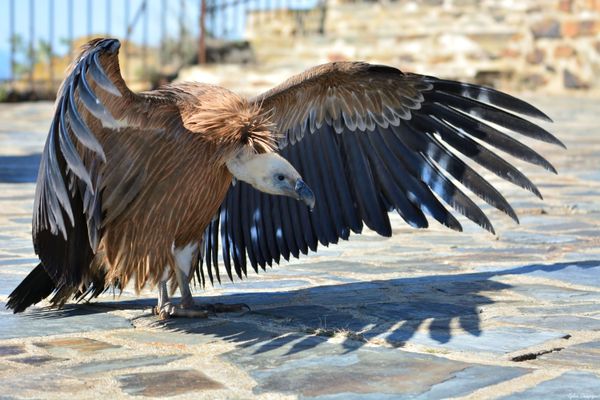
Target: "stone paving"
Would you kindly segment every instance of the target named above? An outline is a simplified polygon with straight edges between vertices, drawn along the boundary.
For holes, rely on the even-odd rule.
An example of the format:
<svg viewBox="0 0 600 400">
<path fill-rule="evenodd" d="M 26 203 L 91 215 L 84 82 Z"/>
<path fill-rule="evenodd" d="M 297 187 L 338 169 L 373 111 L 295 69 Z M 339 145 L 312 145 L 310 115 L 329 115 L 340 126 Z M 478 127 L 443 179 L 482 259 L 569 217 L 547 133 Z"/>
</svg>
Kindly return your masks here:
<svg viewBox="0 0 600 400">
<path fill-rule="evenodd" d="M 21 315 L 12 315 L 2 307 L 9 293 L 36 263 L 30 239 L 30 221 L 37 167 L 52 109 L 48 102 L 0 106 L 0 356 L 0 399 L 41 398 L 141 398 L 170 396 L 174 398 L 345 399 L 600 399 L 600 129 L 597 123 L 598 97 L 529 97 L 557 121 L 548 127 L 568 145 L 568 151 L 534 143 L 559 169 L 558 177 L 527 165 L 526 170 L 545 196 L 543 203 L 524 191 L 493 179 L 512 202 L 521 219 L 520 226 L 488 208 L 499 236 L 489 234 L 462 220 L 466 231 L 460 235 L 436 225 L 427 231 L 410 229 L 394 216 L 395 235 L 389 240 L 368 232 L 340 245 L 322 249 L 318 254 L 239 281 L 196 290 L 196 296 L 207 302 L 248 303 L 252 312 L 213 316 L 207 319 L 159 321 L 149 312 L 156 299 L 150 290 L 137 295 L 127 289 L 119 298 L 109 293 L 89 304 L 68 305 L 62 310 L 47 310 L 43 304 Z"/>
</svg>

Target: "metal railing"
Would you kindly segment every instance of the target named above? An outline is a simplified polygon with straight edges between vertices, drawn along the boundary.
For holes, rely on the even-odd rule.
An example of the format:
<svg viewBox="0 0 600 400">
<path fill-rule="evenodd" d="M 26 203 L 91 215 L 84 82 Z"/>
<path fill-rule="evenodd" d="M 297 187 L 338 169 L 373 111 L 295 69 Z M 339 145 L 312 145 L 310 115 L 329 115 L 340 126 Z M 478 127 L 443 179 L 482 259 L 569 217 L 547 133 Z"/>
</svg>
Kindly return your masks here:
<svg viewBox="0 0 600 400">
<path fill-rule="evenodd" d="M 206 62 L 207 38 L 215 38 L 227 41 L 244 40 L 250 14 L 256 24 L 266 23 L 280 17 L 285 13 L 299 12 L 317 7 L 325 8 L 326 0 L 107 0 L 0 0 L 0 7 L 9 12 L 0 14 L 0 38 L 4 38 L 4 43 L 0 43 L 0 50 L 8 48 L 8 54 L 0 52 L 0 62 L 8 63 L 7 73 L 0 77 L 0 90 L 37 93 L 38 97 L 51 97 L 62 78 L 63 71 L 79 46 L 92 37 L 103 36 L 117 37 L 123 41 L 122 56 L 123 72 L 129 81 L 148 82 L 152 74 L 166 71 L 172 74 L 181 67 L 189 64 Z"/>
</svg>

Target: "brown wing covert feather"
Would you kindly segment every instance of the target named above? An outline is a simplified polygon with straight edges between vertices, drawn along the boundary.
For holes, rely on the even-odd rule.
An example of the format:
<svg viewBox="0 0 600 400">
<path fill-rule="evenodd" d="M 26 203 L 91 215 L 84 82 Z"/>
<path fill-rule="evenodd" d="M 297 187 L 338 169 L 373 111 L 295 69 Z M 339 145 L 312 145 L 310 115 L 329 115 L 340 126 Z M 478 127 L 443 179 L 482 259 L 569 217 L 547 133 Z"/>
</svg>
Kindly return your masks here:
<svg viewBox="0 0 600 400">
<path fill-rule="evenodd" d="M 252 100 L 270 114 L 277 131 L 279 152 L 295 166 L 315 193 L 316 205 L 311 214 L 304 205 L 292 200 L 262 194 L 242 183 L 231 188 L 219 214 L 211 226 L 205 248 L 207 268 L 218 268 L 214 259 L 218 248 L 216 232 L 220 230 L 223 261 L 229 275 L 235 271 L 240 278 L 246 273 L 246 257 L 254 269 L 317 250 L 318 244 L 326 246 L 348 238 L 351 232 L 360 233 L 364 225 L 386 237 L 392 233 L 388 212 L 395 211 L 412 227 L 427 228 L 429 216 L 453 230 L 462 230 L 461 225 L 451 211 L 457 211 L 492 233 L 494 229 L 488 217 L 470 197 L 466 189 L 518 222 L 516 213 L 501 193 L 481 175 L 472 161 L 502 178 L 542 197 L 535 185 L 512 163 L 504 159 L 503 153 L 556 172 L 552 165 L 535 151 L 519 140 L 520 135 L 563 146 L 555 136 L 522 116 L 550 121 L 544 113 L 524 101 L 490 88 L 415 74 L 404 73 L 393 67 L 356 62 L 337 62 L 311 68 Z M 259 246 L 261 240 L 276 246 Z"/>
</svg>

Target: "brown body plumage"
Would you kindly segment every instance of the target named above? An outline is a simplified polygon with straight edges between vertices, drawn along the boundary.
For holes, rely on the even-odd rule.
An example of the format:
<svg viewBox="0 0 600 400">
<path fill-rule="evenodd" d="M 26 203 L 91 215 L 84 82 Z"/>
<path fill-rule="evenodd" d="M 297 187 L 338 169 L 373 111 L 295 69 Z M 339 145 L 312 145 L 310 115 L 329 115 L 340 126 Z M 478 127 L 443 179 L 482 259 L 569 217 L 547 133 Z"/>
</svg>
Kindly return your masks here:
<svg viewBox="0 0 600 400">
<path fill-rule="evenodd" d="M 123 128 L 117 136 L 109 129 L 104 129 L 98 138 L 106 152 L 107 161 L 99 172 L 105 178 L 102 185 L 104 193 L 103 207 L 106 213 L 103 238 L 99 245 L 99 258 L 95 264 L 105 266 L 109 272 L 107 281 L 127 284 L 129 277 L 136 276 L 135 288 L 139 290 L 148 282 L 157 284 L 165 267 L 175 268 L 172 249 L 182 247 L 190 243 L 201 243 L 205 228 L 218 209 L 230 185 L 232 176 L 226 167 L 225 160 L 250 145 L 254 151 L 265 152 L 269 149 L 267 140 L 261 140 L 260 135 L 268 135 L 266 122 L 258 109 L 249 105 L 246 100 L 222 88 L 199 84 L 186 84 L 165 89 L 164 93 L 175 100 L 182 121 L 165 121 L 152 127 L 157 132 L 149 138 L 147 132 L 132 128 Z M 141 164 L 143 168 L 131 168 Z M 219 103 L 215 108 L 215 98 Z"/>
<path fill-rule="evenodd" d="M 493 89 L 416 74 L 406 74 L 394 68 L 358 62 L 329 63 L 312 69 L 253 99 L 245 99 L 221 87 L 197 83 L 176 84 L 145 93 L 132 93 L 121 78 L 117 55 L 120 43 L 113 39 L 100 39 L 90 42 L 74 62 L 58 94 L 56 110 L 42 158 L 34 205 L 33 242 L 41 262 L 10 296 L 7 306 L 18 312 L 54 293 L 53 302 L 60 306 L 71 297 L 96 296 L 111 286 L 123 287 L 133 278 L 137 291 L 148 284 L 159 285 L 159 310 L 174 313 L 165 290 L 169 278 L 181 289 L 184 308 L 193 304 L 188 285 L 192 270 L 204 254 L 210 279 L 218 275 L 218 256 L 221 252 L 228 275 L 245 276 L 247 262 L 255 269 L 316 250 L 319 243 L 327 245 L 361 232 L 363 224 L 384 236 L 392 235 L 387 211 L 396 210 L 412 227 L 428 227 L 427 215 L 452 229 L 462 230 L 448 206 L 492 232 L 492 224 L 478 206 L 462 191 L 462 186 L 516 220 L 516 214 L 504 197 L 459 156 L 458 152 L 501 177 L 540 196 L 536 186 L 516 168 L 492 151 L 491 147 L 555 172 L 550 162 L 510 135 L 519 134 L 561 145 L 560 140 L 518 114 L 548 120 L 543 113 L 527 103 Z M 315 190 L 314 194 L 301 179 L 302 175 Z"/>
<path fill-rule="evenodd" d="M 274 150 L 274 142 L 270 134 L 270 122 L 262 110 L 238 95 L 222 87 L 200 83 L 184 83 L 164 87 L 147 97 L 147 102 L 140 101 L 140 96 L 131 92 L 122 80 L 116 53 L 105 53 L 100 56 L 107 76 L 123 96 L 118 97 L 98 89 L 98 83 L 90 83 L 94 91 L 122 128 L 103 127 L 103 122 L 95 117 L 80 104 L 81 114 L 104 150 L 106 159 L 97 173 L 102 177 L 100 186 L 104 216 L 102 224 L 103 234 L 93 261 L 93 267 L 105 273 L 108 284 L 127 285 L 131 277 L 135 277 L 135 289 L 139 291 L 148 283 L 156 285 L 162 277 L 165 268 L 176 269 L 172 250 L 193 243 L 201 243 L 205 228 L 218 209 L 230 185 L 232 176 L 224 163 L 245 148 L 258 154 Z M 90 150 L 79 144 L 78 149 L 84 160 L 93 160 Z M 97 43 L 91 42 L 82 49 L 83 55 Z M 77 60 L 69 69 L 77 65 Z"/>
</svg>

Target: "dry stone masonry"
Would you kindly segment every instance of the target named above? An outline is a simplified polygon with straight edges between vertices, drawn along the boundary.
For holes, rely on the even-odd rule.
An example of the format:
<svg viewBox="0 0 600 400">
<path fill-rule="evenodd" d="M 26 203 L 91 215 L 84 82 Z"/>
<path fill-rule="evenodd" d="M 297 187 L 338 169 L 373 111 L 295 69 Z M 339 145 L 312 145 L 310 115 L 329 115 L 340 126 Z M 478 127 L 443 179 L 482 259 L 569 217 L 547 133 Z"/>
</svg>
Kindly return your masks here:
<svg viewBox="0 0 600 400">
<path fill-rule="evenodd" d="M 571 90 L 600 89 L 600 17 L 600 0 L 355 0 L 329 0 L 324 8 L 289 11 L 273 10 L 269 19 L 263 12 L 251 12 L 247 32 L 260 64 L 313 64 L 319 62 L 356 59 L 398 65 L 401 69 L 424 73 L 433 73 L 452 78 L 473 80 L 479 83 L 490 84 L 509 90 L 540 90 L 552 92 Z"/>
</svg>

